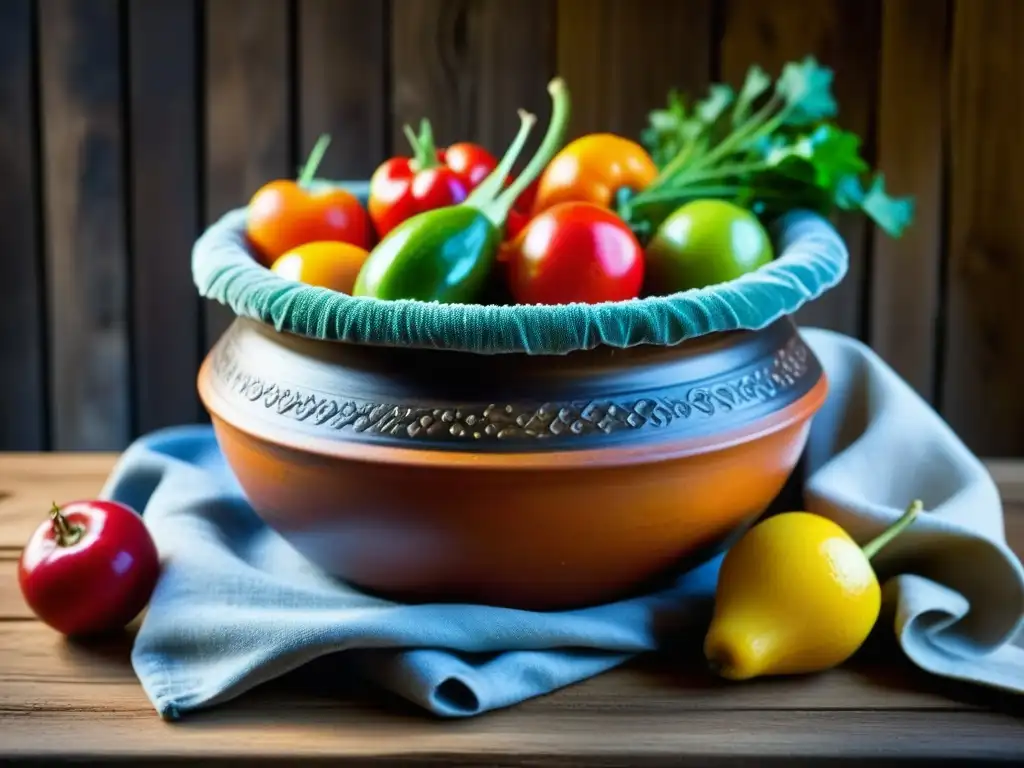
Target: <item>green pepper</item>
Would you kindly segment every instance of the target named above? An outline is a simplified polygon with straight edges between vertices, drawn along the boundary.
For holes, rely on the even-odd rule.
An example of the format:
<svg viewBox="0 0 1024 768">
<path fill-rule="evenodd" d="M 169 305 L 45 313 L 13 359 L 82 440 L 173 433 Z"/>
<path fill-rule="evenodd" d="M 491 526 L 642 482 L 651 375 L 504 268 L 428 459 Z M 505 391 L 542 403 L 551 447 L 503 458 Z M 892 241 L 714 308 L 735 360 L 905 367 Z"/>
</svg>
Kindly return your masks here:
<svg viewBox="0 0 1024 768">
<path fill-rule="evenodd" d="M 569 95 L 563 80 L 556 78 L 547 86 L 552 102 L 552 117 L 541 145 L 522 173 L 503 191 L 508 176 L 532 129 L 536 117 L 521 110 L 519 131 L 497 167 L 462 203 L 420 213 L 404 221 L 388 233 L 369 254 L 356 280 L 352 295 L 391 300 L 410 299 L 441 303 L 474 303 L 485 289 L 488 277 L 496 261 L 506 220 L 517 198 L 539 175 L 557 152 L 563 142 L 570 111 Z"/>
</svg>

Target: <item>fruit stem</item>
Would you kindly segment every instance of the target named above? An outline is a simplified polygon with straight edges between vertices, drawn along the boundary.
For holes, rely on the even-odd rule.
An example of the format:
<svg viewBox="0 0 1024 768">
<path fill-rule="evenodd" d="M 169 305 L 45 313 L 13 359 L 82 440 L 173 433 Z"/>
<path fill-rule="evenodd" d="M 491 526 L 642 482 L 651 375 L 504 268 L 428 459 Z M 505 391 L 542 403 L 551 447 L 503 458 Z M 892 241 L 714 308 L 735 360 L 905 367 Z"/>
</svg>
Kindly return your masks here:
<svg viewBox="0 0 1024 768">
<path fill-rule="evenodd" d="M 404 133 L 412 148 L 414 155 L 410 162 L 410 168 L 416 173 L 439 166 L 435 141 L 433 136 L 432 127 L 428 119 L 422 119 L 419 134 L 415 134 L 409 124 L 403 127 Z"/>
<path fill-rule="evenodd" d="M 476 208 L 486 215 L 497 228 L 503 228 L 505 221 L 505 217 L 494 215 L 490 209 L 496 204 L 500 190 L 505 184 L 509 173 L 527 141 L 536 119 L 533 114 L 521 109 L 517 111 L 520 119 L 520 127 L 513 141 L 506 151 L 496 168 L 476 187 L 463 204 L 467 206 Z"/>
<path fill-rule="evenodd" d="M 50 513 L 51 520 L 53 525 L 54 539 L 58 546 L 71 546 L 79 541 L 84 533 L 83 527 L 79 525 L 70 524 L 64 516 L 56 502 L 52 502 L 52 507 Z"/>
<path fill-rule="evenodd" d="M 318 139 L 313 148 L 305 164 L 301 170 L 298 180 L 299 186 L 306 186 L 315 179 L 316 172 L 322 160 L 331 141 L 330 136 L 326 134 L 322 134 Z"/>
<path fill-rule="evenodd" d="M 912 523 L 923 508 L 923 501 L 915 500 L 909 506 L 900 518 L 878 536 L 861 549 L 869 561 L 885 546 L 889 543 Z"/>
<path fill-rule="evenodd" d="M 562 78 L 557 77 L 549 82 L 548 91 L 552 101 L 552 113 L 548 128 L 537 151 L 516 179 L 496 198 L 497 214 L 503 222 L 519 197 L 533 181 L 537 179 L 562 147 L 568 126 L 571 109 L 570 96 L 566 84 Z"/>
</svg>

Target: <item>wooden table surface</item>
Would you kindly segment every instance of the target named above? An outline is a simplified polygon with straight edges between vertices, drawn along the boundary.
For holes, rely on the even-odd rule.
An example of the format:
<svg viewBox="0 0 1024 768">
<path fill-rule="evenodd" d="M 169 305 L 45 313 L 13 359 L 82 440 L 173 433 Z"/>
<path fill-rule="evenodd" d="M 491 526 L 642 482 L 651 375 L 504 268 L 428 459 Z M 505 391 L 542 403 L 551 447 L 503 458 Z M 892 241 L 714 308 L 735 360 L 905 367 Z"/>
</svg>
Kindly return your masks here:
<svg viewBox="0 0 1024 768">
<path fill-rule="evenodd" d="M 219 707 L 170 723 L 159 720 L 138 684 L 129 663 L 130 635 L 94 646 L 71 644 L 35 621 L 21 599 L 14 572 L 19 550 L 52 501 L 94 496 L 115 459 L 109 455 L 0 455 L 0 763 L 5 765 L 80 759 L 136 765 L 176 764 L 182 757 L 207 763 L 303 765 L 425 762 L 497 765 L 558 764 L 796 765 L 838 758 L 835 764 L 890 758 L 930 764 L 939 760 L 1024 761 L 1024 707 L 1013 697 L 932 679 L 872 644 L 848 667 L 809 677 L 726 684 L 702 672 L 696 650 L 676 658 L 647 658 L 551 695 L 470 720 L 440 721 L 393 697 L 348 680 L 328 659 Z M 1024 465 L 992 464 L 1006 502 L 1007 535 L 1016 552 L 1024 552 Z"/>
</svg>

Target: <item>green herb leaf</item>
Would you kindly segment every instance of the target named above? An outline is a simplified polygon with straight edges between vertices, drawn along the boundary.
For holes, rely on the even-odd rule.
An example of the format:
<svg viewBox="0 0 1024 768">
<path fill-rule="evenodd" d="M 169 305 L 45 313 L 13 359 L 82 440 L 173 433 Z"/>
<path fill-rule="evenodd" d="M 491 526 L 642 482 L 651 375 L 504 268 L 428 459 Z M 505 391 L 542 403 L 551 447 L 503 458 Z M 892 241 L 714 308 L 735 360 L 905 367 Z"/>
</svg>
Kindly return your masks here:
<svg viewBox="0 0 1024 768">
<path fill-rule="evenodd" d="M 770 169 L 771 173 L 765 173 L 760 180 L 764 181 L 763 176 L 777 176 L 787 180 L 796 180 L 806 184 L 816 184 L 819 177 L 818 169 L 810 158 L 796 154 L 790 154 L 778 158 L 771 164 Z"/>
<path fill-rule="evenodd" d="M 806 125 L 835 116 L 837 112 L 837 105 L 831 91 L 833 74 L 831 70 L 819 66 L 814 57 L 807 57 L 800 63 L 793 62 L 786 64 L 776 85 L 776 94 L 784 100 L 786 105 L 783 111 L 786 125 Z"/>
<path fill-rule="evenodd" d="M 648 125 L 641 133 L 641 142 L 648 151 L 657 167 L 662 168 L 671 160 L 685 154 L 691 158 L 699 154 L 710 142 L 709 135 L 717 122 L 733 102 L 734 94 L 730 87 L 723 85 L 711 86 L 708 97 L 694 106 L 692 113 L 688 113 L 683 98 L 676 91 L 670 92 L 667 108 L 649 112 Z"/>
<path fill-rule="evenodd" d="M 837 209 L 861 211 L 892 236 L 898 237 L 910 223 L 914 215 L 913 199 L 888 196 L 880 173 L 863 183 L 862 179 L 871 169 L 861 153 L 860 137 L 830 122 L 838 110 L 832 91 L 833 73 L 809 57 L 786 65 L 774 85 L 764 70 L 752 65 L 738 94 L 725 84 L 712 85 L 706 98 L 687 109 L 682 95 L 671 92 L 667 108 L 652 112 L 642 137 L 660 172 L 652 184 L 619 203 L 618 210 L 636 232 L 652 232 L 676 207 L 694 199 L 712 197 L 734 201 L 769 219 L 796 208 L 810 209 L 827 216 Z"/>
<path fill-rule="evenodd" d="M 860 210 L 867 214 L 872 220 L 892 237 L 899 237 L 911 222 L 914 214 L 914 203 L 912 198 L 908 197 L 893 198 L 886 193 L 883 174 L 878 173 L 874 177 L 865 191 L 858 176 L 850 176 L 843 178 L 836 187 L 835 202 L 838 207 L 845 210 Z"/>
<path fill-rule="evenodd" d="M 733 102 L 735 97 L 733 89 L 727 85 L 717 84 L 711 86 L 708 98 L 698 103 L 695 112 L 698 118 L 707 126 L 713 125 L 719 118 Z"/>
<path fill-rule="evenodd" d="M 689 134 L 693 133 L 693 129 L 689 127 L 693 121 L 688 115 L 684 99 L 678 92 L 673 90 L 669 94 L 666 108 L 651 111 L 648 116 L 648 125 L 641 133 L 641 143 L 652 157 L 657 166 L 661 166 L 681 151 Z"/>
<path fill-rule="evenodd" d="M 672 133 L 678 129 L 678 125 L 685 120 L 687 116 L 684 99 L 675 91 L 669 93 L 667 109 L 652 110 L 649 114 L 649 121 L 650 129 L 657 134 Z"/>
<path fill-rule="evenodd" d="M 815 183 L 829 190 L 834 190 L 841 179 L 850 175 L 856 175 L 868 170 L 869 165 L 859 156 L 860 140 L 855 134 L 824 123 L 811 133 L 793 138 L 778 134 L 762 143 L 758 148 L 768 165 L 778 165 L 788 158 L 804 158 L 813 166 Z"/>
<path fill-rule="evenodd" d="M 818 184 L 827 189 L 834 190 L 842 177 L 863 173 L 870 168 L 860 155 L 860 138 L 852 133 L 831 125 L 822 125 L 800 142 L 811 146 L 811 159 L 816 167 Z"/>
<path fill-rule="evenodd" d="M 769 89 L 772 82 L 771 78 L 758 65 L 752 65 L 748 71 L 744 83 L 736 100 L 732 115 L 732 123 L 734 127 L 740 125 L 748 119 L 754 102 Z"/>
</svg>

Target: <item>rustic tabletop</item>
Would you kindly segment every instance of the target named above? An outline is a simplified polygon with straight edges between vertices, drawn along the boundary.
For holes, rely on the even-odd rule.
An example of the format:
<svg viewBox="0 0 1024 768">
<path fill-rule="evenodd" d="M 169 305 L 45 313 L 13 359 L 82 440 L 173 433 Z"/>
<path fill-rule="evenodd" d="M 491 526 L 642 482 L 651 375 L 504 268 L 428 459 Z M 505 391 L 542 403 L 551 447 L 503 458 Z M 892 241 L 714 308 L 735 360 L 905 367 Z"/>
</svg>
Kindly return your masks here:
<svg viewBox="0 0 1024 768">
<path fill-rule="evenodd" d="M 1010 697 L 933 679 L 872 645 L 847 667 L 816 676 L 732 684 L 720 683 L 701 670 L 697 653 L 680 653 L 678 658 L 649 658 L 521 706 L 464 721 L 440 721 L 403 702 L 350 680 L 332 659 L 317 663 L 227 704 L 172 724 L 160 721 L 139 686 L 129 663 L 130 635 L 95 645 L 71 644 L 33 619 L 18 593 L 14 568 L 21 547 L 52 501 L 94 496 L 116 458 L 111 455 L 0 455 L 0 764 L 48 764 L 67 759 L 146 765 L 171 764 L 183 758 L 213 763 L 274 764 L 426 762 L 498 765 L 578 764 L 777 765 L 888 759 L 931 764 L 941 759 L 972 763 L 1024 760 L 1024 707 Z M 1024 553 L 1024 463 L 990 465 L 1006 499 L 1006 531 L 1013 550 Z"/>
</svg>

